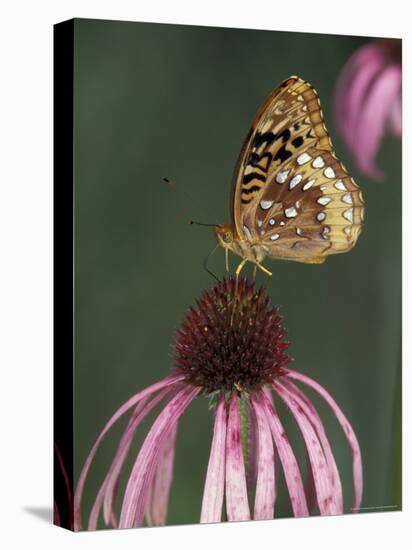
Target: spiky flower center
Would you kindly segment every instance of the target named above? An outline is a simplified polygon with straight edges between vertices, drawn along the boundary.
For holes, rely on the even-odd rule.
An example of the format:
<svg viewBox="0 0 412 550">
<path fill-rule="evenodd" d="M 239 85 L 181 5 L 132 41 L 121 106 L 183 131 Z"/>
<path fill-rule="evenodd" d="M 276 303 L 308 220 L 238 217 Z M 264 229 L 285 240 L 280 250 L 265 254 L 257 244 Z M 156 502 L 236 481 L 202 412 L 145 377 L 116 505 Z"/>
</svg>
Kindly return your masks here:
<svg viewBox="0 0 412 550">
<path fill-rule="evenodd" d="M 211 393 L 217 390 L 234 390 L 252 392 L 273 380 L 290 361 L 285 352 L 289 344 L 283 341 L 286 331 L 280 325 L 282 319 L 278 314 L 278 308 L 271 305 L 269 299 L 262 288 L 256 290 L 254 284 L 240 278 L 238 283 L 232 278 L 219 283 L 204 293 L 196 303 L 197 307 L 190 308 L 177 334 L 175 349 L 176 366 L 185 373 L 187 381 L 196 386 L 202 387 L 205 393 Z"/>
</svg>

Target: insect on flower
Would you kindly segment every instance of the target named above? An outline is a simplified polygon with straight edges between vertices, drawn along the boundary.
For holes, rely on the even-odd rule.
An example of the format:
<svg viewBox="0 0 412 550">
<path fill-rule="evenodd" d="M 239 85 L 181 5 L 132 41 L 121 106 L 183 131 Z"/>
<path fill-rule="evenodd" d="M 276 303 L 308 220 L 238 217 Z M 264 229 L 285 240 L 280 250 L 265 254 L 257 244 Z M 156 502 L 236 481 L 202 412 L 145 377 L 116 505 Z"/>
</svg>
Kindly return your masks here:
<svg viewBox="0 0 412 550">
<path fill-rule="evenodd" d="M 233 181 L 232 223 L 216 226 L 215 233 L 226 254 L 226 268 L 228 272 L 228 251 L 232 252 L 242 258 L 236 270 L 237 276 L 247 261 L 267 274 L 272 274 L 261 264 L 266 257 L 316 264 L 323 263 L 328 255 L 349 251 L 355 244 L 360 233 L 364 212 L 362 195 L 358 187 L 336 156 L 324 123 L 318 95 L 309 83 L 293 75 L 277 87 L 259 110 L 244 143 L 235 169 Z"/>
<path fill-rule="evenodd" d="M 327 402 L 342 427 L 352 452 L 354 492 L 352 510 L 359 509 L 362 496 L 362 468 L 360 448 L 353 428 L 330 394 L 313 379 L 288 367 L 290 359 L 286 352 L 288 346 L 277 308 L 271 305 L 264 291 L 243 279 L 231 278 L 217 284 L 201 296 L 196 306 L 189 309 L 175 338 L 175 369 L 162 380 L 136 393 L 117 410 L 100 433 L 85 462 L 77 484 L 74 507 L 75 530 L 81 529 L 82 496 L 90 467 L 102 440 L 115 423 L 128 411 L 132 412 L 106 476 L 97 494 L 89 515 L 88 529 L 96 529 L 101 509 L 106 526 L 125 528 L 147 524 L 161 525 L 166 523 L 169 495 L 173 474 L 177 430 L 179 419 L 194 399 L 203 396 L 215 398 L 214 428 L 202 502 L 199 506 L 200 523 L 222 522 L 224 502 L 228 521 L 274 518 L 279 466 L 283 471 L 294 516 L 308 516 L 311 508 L 302 478 L 301 469 L 277 411 L 276 400 L 281 400 L 291 412 L 301 433 L 308 455 L 308 486 L 313 486 L 316 506 L 321 515 L 344 513 L 342 489 L 338 468 L 321 419 L 315 407 L 296 382 L 309 386 Z M 119 483 L 130 446 L 142 421 L 154 407 L 163 401 L 164 405 L 149 431 L 134 461 L 122 499 L 119 519 L 116 511 Z M 240 408 L 248 419 L 249 440 L 248 457 L 244 455 Z M 253 511 L 249 506 L 249 497 L 254 496 Z"/>
</svg>

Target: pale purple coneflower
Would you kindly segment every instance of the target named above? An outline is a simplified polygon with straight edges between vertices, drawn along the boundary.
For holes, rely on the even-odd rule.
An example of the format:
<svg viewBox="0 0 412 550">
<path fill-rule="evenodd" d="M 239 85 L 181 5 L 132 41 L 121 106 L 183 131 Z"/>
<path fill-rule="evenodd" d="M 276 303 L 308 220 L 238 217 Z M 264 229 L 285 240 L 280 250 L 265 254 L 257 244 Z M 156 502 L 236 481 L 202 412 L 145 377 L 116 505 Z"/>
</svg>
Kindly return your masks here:
<svg viewBox="0 0 412 550">
<path fill-rule="evenodd" d="M 388 133 L 400 138 L 402 130 L 402 100 L 401 89 L 402 79 L 401 56 L 401 41 L 393 39 L 381 39 L 367 44 L 355 51 L 343 68 L 337 81 L 335 95 L 335 115 L 337 126 L 356 165 L 361 172 L 371 178 L 378 180 L 382 179 L 382 173 L 376 165 L 375 159 L 384 135 Z"/>
<path fill-rule="evenodd" d="M 279 465 L 283 471 L 294 516 L 309 516 L 312 501 L 321 515 L 342 514 L 344 510 L 341 481 L 333 453 L 320 417 L 313 404 L 295 382 L 302 383 L 316 391 L 331 408 L 342 428 L 352 452 L 354 493 L 352 509 L 359 509 L 362 493 L 362 465 L 359 444 L 350 423 L 329 393 L 311 378 L 287 367 L 290 361 L 285 352 L 288 346 L 277 308 L 272 306 L 263 290 L 242 279 L 236 284 L 233 279 L 227 279 L 203 294 L 195 307 L 190 308 L 176 336 L 175 349 L 175 370 L 164 379 L 137 393 L 118 409 L 106 425 L 89 453 L 78 480 L 74 507 L 75 529 L 81 529 L 82 494 L 89 469 L 101 441 L 113 425 L 128 411 L 133 410 L 107 474 L 98 492 L 88 518 L 88 529 L 95 529 L 101 509 L 106 526 L 125 528 L 141 526 L 146 518 L 147 525 L 165 525 L 175 454 L 176 431 L 179 419 L 193 400 L 201 395 L 212 396 L 216 402 L 213 435 L 200 513 L 200 523 L 222 522 L 224 507 L 227 521 L 274 518 Z M 119 520 L 115 511 L 119 480 L 132 441 L 141 421 L 161 400 L 165 401 L 164 407 L 154 422 L 135 459 L 122 499 Z M 307 451 L 308 477 L 305 485 L 302 479 L 301 470 L 275 406 L 275 397 L 280 399 L 292 413 L 300 430 Z"/>
</svg>

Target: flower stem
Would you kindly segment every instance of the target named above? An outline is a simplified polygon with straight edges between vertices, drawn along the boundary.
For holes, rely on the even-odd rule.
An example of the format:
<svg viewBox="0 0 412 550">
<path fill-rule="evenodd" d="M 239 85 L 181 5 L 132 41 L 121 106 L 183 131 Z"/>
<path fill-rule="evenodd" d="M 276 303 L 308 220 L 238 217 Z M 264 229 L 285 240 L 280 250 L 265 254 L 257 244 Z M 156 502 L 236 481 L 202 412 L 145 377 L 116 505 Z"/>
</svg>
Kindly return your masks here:
<svg viewBox="0 0 412 550">
<path fill-rule="evenodd" d="M 243 453 L 244 463 L 246 472 L 248 469 L 248 459 L 249 451 L 248 453 L 249 439 L 249 399 L 245 395 L 241 395 L 239 402 L 240 424 L 240 435 Z"/>
</svg>

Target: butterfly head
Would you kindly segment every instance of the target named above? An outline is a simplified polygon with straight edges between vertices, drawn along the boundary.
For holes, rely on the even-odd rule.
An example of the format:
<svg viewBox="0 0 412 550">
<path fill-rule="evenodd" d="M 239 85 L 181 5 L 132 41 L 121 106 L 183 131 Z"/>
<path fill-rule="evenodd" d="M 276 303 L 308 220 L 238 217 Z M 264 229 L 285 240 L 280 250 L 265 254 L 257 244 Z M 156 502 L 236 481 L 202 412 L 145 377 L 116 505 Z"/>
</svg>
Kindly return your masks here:
<svg viewBox="0 0 412 550">
<path fill-rule="evenodd" d="M 217 238 L 219 242 L 223 248 L 230 248 L 233 243 L 234 239 L 234 227 L 228 224 L 223 224 L 215 227 L 214 231 Z"/>
</svg>

